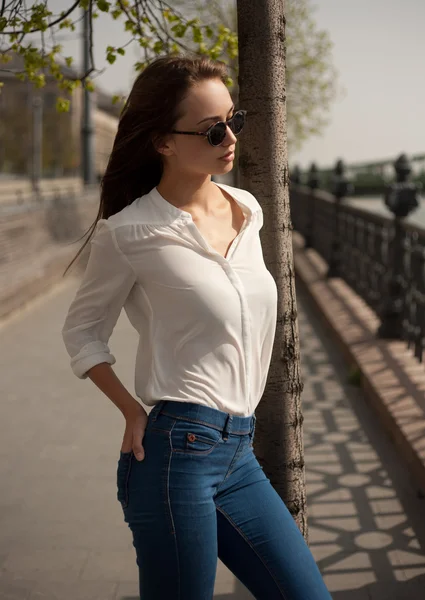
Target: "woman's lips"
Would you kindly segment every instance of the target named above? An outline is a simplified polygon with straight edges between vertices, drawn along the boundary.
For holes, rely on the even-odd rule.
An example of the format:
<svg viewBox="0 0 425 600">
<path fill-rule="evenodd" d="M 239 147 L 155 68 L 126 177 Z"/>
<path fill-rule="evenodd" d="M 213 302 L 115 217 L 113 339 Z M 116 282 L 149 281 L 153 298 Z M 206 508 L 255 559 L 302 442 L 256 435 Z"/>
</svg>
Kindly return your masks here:
<svg viewBox="0 0 425 600">
<path fill-rule="evenodd" d="M 220 160 L 227 161 L 225 162 L 230 162 L 234 160 L 234 152 L 230 152 L 225 155 L 221 157 L 220 156 Z"/>
</svg>

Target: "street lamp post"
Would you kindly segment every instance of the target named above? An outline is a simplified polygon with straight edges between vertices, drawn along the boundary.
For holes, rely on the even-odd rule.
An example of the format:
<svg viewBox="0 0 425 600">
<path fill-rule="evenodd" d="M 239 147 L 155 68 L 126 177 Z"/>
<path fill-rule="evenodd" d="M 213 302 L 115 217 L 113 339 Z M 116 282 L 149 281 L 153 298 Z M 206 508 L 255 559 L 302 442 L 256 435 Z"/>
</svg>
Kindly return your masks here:
<svg viewBox="0 0 425 600">
<path fill-rule="evenodd" d="M 32 98 L 32 128 L 31 179 L 32 188 L 36 200 L 40 200 L 40 180 L 42 176 L 42 149 L 43 127 L 43 100 L 40 93 L 35 93 Z"/>
<path fill-rule="evenodd" d="M 83 108 L 81 132 L 82 148 L 82 173 L 84 184 L 89 185 L 94 183 L 94 170 L 93 159 L 94 155 L 93 148 L 93 134 L 92 111 L 92 95 L 85 85 L 83 88 Z M 91 67 L 90 52 L 90 13 L 88 9 L 83 9 L 83 72 L 87 73 Z"/>
</svg>

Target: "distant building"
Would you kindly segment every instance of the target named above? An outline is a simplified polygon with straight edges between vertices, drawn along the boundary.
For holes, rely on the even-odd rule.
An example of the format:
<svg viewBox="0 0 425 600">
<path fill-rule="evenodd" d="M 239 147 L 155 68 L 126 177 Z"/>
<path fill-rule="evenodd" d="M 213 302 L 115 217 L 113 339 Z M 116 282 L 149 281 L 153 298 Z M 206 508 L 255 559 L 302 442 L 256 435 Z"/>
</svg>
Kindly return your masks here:
<svg viewBox="0 0 425 600">
<path fill-rule="evenodd" d="M 42 98 L 42 129 L 43 133 L 42 152 L 42 170 L 45 177 L 80 176 L 81 158 L 81 142 L 82 92 L 81 87 L 72 94 L 70 111 L 66 113 L 58 113 L 56 109 L 57 98 L 65 95 L 52 76 L 46 75 L 46 86 L 38 90 L 32 83 L 20 81 L 14 73 L 0 72 L 0 81 L 4 83 L 0 95 L 0 175 L 30 175 L 32 166 L 33 138 L 33 102 L 36 97 Z M 101 176 L 106 166 L 112 146 L 118 123 L 120 107 L 112 103 L 112 97 L 101 91 L 94 91 L 93 96 L 93 111 L 95 166 L 95 171 L 97 178 Z M 16 56 L 8 64 L 8 68 L 18 70 L 22 64 L 20 57 Z M 66 77 L 75 77 L 75 71 L 65 66 L 61 69 Z"/>
</svg>

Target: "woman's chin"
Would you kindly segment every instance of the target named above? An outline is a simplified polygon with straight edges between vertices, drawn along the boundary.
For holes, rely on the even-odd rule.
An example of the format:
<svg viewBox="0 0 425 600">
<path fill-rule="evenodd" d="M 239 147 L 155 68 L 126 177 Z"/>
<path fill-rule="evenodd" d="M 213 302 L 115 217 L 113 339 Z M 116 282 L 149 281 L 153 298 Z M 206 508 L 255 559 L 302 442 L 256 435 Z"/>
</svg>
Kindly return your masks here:
<svg viewBox="0 0 425 600">
<path fill-rule="evenodd" d="M 233 168 L 234 165 L 234 161 L 230 161 L 232 162 L 223 162 L 223 164 L 220 169 L 220 170 L 217 168 L 215 169 L 213 174 L 217 174 L 217 175 L 226 173 L 230 172 Z"/>
</svg>

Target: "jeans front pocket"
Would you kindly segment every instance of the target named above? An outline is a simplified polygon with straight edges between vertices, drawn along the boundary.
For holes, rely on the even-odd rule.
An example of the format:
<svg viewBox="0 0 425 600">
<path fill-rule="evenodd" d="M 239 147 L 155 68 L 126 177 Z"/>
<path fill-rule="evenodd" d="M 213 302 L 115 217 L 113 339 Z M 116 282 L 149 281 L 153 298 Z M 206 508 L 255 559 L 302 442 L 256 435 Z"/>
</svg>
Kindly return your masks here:
<svg viewBox="0 0 425 600">
<path fill-rule="evenodd" d="M 222 432 L 209 426 L 194 422 L 183 420 L 177 420 L 171 432 L 171 443 L 173 452 L 195 455 L 205 455 L 210 454 L 222 441 Z"/>
<path fill-rule="evenodd" d="M 117 498 L 121 505 L 123 509 L 127 508 L 129 502 L 128 483 L 129 478 L 131 469 L 132 459 L 132 452 L 128 452 L 126 453 L 120 452 L 120 457 L 118 462 L 117 473 Z"/>
</svg>

